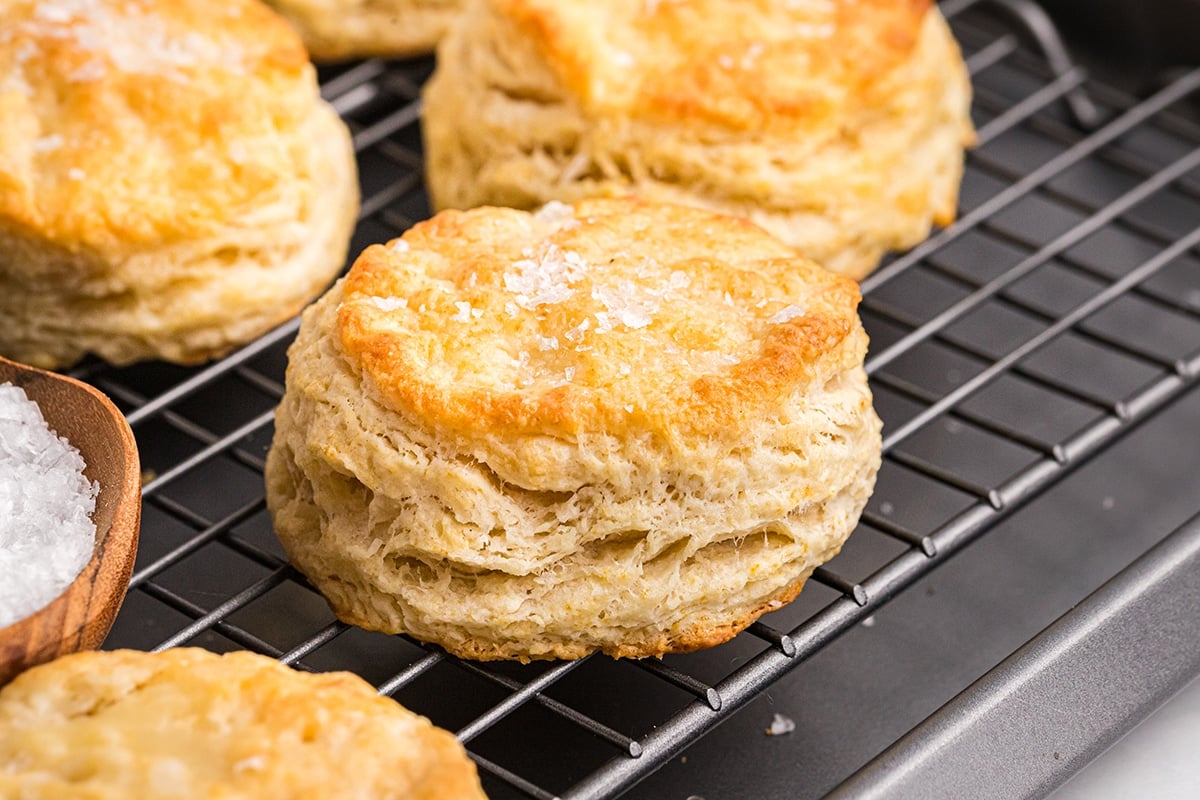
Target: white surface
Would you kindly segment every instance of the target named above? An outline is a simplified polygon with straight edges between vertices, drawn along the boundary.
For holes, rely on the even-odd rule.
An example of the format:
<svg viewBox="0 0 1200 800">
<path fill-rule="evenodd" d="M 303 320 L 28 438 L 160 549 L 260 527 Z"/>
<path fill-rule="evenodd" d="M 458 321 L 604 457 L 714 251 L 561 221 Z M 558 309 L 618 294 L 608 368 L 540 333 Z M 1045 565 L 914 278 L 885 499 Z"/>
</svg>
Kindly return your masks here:
<svg viewBox="0 0 1200 800">
<path fill-rule="evenodd" d="M 1166 704 L 1050 796 L 1050 800 L 1197 800 L 1200 796 L 1200 678 L 1197 678 Z"/>
</svg>

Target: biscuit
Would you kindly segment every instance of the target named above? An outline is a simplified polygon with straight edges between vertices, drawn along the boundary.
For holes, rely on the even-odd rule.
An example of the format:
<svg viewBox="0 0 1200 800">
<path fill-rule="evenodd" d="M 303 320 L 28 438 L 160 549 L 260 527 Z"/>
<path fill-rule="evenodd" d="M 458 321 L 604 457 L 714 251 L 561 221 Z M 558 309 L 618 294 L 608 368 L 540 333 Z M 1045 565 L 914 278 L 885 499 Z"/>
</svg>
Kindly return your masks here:
<svg viewBox="0 0 1200 800">
<path fill-rule="evenodd" d="M 834 271 L 859 279 L 875 267 L 885 251 L 909 247 L 954 218 L 965 144 L 972 141 L 969 80 L 958 48 L 938 10 L 927 0 L 806 0 L 784 3 L 767 0 L 473 0 L 439 50 L 437 69 L 423 96 L 428 188 L 436 208 L 467 208 L 487 203 L 528 209 L 547 201 L 633 194 L 652 200 L 696 205 L 748 218 Z"/>
<path fill-rule="evenodd" d="M 393 57 L 417 55 L 431 52 L 461 11 L 462 0 L 266 0 L 293 24 L 314 59 L 318 61 L 332 61 L 372 56 Z"/>
<path fill-rule="evenodd" d="M 577 658 L 599 649 L 617 657 L 643 657 L 710 646 L 732 637 L 763 613 L 791 600 L 815 567 L 837 554 L 870 494 L 880 458 L 880 432 L 862 364 L 868 340 L 855 311 L 860 295 L 853 281 L 827 272 L 745 220 L 697 209 L 621 199 L 592 199 L 573 206 L 552 203 L 536 213 L 496 208 L 442 212 L 391 243 L 367 248 L 344 280 L 306 312 L 294 344 L 266 470 L 267 501 L 279 537 L 291 559 L 349 623 L 435 642 L 456 655 L 479 659 Z"/>
<path fill-rule="evenodd" d="M 25 672 L 0 692 L 0 797 L 112 800 L 171 798 L 224 798 L 231 800 L 326 798 L 344 800 L 485 800 L 474 766 L 452 735 L 377 693 L 369 684 L 351 673 L 300 673 L 258 654 L 236 652 L 220 656 L 195 648 L 181 648 L 153 654 L 127 650 L 70 655 Z"/>
<path fill-rule="evenodd" d="M 314 72 L 297 37 L 281 18 L 255 1 L 147 0 L 135 3 L 94 0 L 13 1 L 0 4 L 0 318 L 0 354 L 46 367 L 66 367 L 90 351 L 117 365 L 152 357 L 187 363 L 215 357 L 285 321 L 328 286 L 343 265 L 358 203 L 356 170 L 349 132 L 319 95 Z"/>
</svg>

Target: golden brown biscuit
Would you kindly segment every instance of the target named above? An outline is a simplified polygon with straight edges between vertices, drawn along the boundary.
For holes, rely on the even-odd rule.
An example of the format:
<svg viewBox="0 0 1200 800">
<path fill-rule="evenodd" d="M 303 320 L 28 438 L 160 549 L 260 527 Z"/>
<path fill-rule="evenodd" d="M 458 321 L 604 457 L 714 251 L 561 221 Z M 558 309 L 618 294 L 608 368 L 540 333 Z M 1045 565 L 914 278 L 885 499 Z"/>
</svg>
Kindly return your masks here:
<svg viewBox="0 0 1200 800">
<path fill-rule="evenodd" d="M 599 649 L 616 656 L 640 657 L 715 645 L 794 597 L 813 569 L 837 553 L 871 492 L 880 456 L 880 433 L 862 365 L 868 340 L 855 311 L 860 296 L 854 282 L 825 271 L 747 221 L 696 209 L 615 199 L 550 205 L 535 214 L 496 208 L 443 212 L 388 245 L 368 247 L 343 281 L 306 312 L 294 345 L 266 472 L 268 505 L 287 553 L 346 621 L 375 630 L 409 633 L 471 659 L 577 657 Z"/>
<path fill-rule="evenodd" d="M 281 19 L 255 1 L 151 0 L 128 2 L 14 0 L 0 4 L 0 317 L 0 354 L 45 366 L 66 366 L 91 351 L 116 364 L 152 357 L 188 363 L 219 355 L 290 317 L 328 284 L 342 266 L 358 202 L 355 163 L 347 129 L 319 97 L 313 70 L 297 37 Z"/>
<path fill-rule="evenodd" d="M 266 0 L 294 25 L 314 59 L 320 61 L 338 60 L 371 56 L 398 57 L 432 52 L 437 43 L 461 12 L 463 0 Z"/>
<path fill-rule="evenodd" d="M 183 648 L 152 654 L 127 650 L 75 654 L 29 670 L 0 691 L 0 798 L 112 800 L 175 798 L 358 800 L 485 800 L 474 766 L 452 735 L 377 693 L 361 678 L 346 672 L 312 674 L 295 671 L 263 656 L 241 651 L 220 656 L 199 649 Z"/>
<path fill-rule="evenodd" d="M 834 271 L 860 278 L 875 267 L 884 251 L 912 246 L 928 234 L 931 223 L 946 224 L 954 218 L 964 145 L 973 138 L 968 112 L 970 88 L 959 50 L 938 10 L 927 0 L 607 0 L 473 0 L 439 50 L 437 70 L 425 90 L 424 123 L 429 190 L 436 208 L 467 208 L 485 203 L 529 209 L 547 201 L 634 193 L 647 199 L 690 204 L 747 217 Z"/>
</svg>

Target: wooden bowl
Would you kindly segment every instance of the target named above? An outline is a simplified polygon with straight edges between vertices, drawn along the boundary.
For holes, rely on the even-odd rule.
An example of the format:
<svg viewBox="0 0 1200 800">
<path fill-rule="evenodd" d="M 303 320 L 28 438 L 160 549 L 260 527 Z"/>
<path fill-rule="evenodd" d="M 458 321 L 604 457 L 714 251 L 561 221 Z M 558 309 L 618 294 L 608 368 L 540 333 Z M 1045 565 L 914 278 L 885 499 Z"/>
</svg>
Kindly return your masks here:
<svg viewBox="0 0 1200 800">
<path fill-rule="evenodd" d="M 135 559 L 141 512 L 140 462 L 133 434 L 123 415 L 102 392 L 80 381 L 0 358 L 0 383 L 9 382 L 24 389 L 29 398 L 37 402 L 49 427 L 79 450 L 86 463 L 85 475 L 100 485 L 93 518 L 96 528 L 96 544 L 93 556 L 73 583 L 46 607 L 0 631 L 0 686 L 23 670 L 65 654 L 97 647 L 103 642 L 124 598 Z"/>
</svg>

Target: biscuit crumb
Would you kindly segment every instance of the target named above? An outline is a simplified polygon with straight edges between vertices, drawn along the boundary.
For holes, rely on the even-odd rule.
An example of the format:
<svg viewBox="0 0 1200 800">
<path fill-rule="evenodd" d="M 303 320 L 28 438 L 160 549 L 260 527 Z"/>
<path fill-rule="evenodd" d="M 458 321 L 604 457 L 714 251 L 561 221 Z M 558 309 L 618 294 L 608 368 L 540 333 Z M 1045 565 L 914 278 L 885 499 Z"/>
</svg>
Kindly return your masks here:
<svg viewBox="0 0 1200 800">
<path fill-rule="evenodd" d="M 775 713 L 770 726 L 765 732 L 770 736 L 777 736 L 789 734 L 795 730 L 796 726 L 795 722 L 791 718 L 779 713 Z"/>
</svg>

